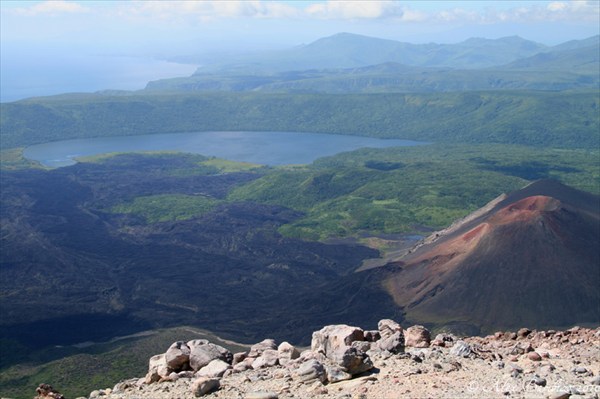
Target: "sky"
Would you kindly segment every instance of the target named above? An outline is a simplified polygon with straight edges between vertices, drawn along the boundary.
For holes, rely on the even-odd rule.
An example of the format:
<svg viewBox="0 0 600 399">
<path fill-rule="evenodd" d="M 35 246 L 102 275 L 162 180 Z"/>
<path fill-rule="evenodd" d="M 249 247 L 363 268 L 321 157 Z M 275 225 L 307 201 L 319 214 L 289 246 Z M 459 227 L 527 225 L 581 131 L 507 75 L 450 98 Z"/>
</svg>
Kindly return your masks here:
<svg viewBox="0 0 600 399">
<path fill-rule="evenodd" d="M 496 38 L 515 35 L 549 45 L 575 39 L 583 39 L 600 33 L 600 0 L 518 1 L 403 1 L 356 0 L 348 1 L 215 0 L 155 1 L 126 0 L 100 1 L 22 1 L 0 0 L 1 101 L 10 101 L 27 96 L 52 94 L 68 91 L 91 91 L 105 89 L 141 89 L 147 81 L 165 77 L 190 75 L 196 66 L 168 62 L 182 56 L 203 55 L 208 57 L 215 52 L 228 53 L 287 48 L 303 44 L 341 32 L 346 32 L 415 43 L 454 43 L 473 37 Z"/>
</svg>

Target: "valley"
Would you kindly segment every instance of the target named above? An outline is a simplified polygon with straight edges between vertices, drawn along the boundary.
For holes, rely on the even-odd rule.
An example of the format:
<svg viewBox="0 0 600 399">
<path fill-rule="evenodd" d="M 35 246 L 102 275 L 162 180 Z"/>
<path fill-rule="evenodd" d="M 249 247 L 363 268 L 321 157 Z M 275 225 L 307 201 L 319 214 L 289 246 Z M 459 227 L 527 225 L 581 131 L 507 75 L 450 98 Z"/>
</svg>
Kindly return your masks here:
<svg viewBox="0 0 600 399">
<path fill-rule="evenodd" d="M 423 324 L 433 332 L 480 335 L 516 328 L 570 329 L 574 324 L 598 326 L 598 272 L 600 240 L 600 117 L 598 36 L 547 47 L 515 36 L 491 40 L 474 38 L 457 44 L 410 44 L 341 33 L 286 51 L 220 58 L 199 68 L 193 76 L 150 82 L 144 90 L 64 94 L 0 104 L 0 394 L 26 398 L 43 379 L 81 395 L 147 370 L 147 358 L 173 341 L 203 337 L 239 349 L 267 337 L 306 347 L 311 333 L 329 324 L 359 325 L 374 330 L 381 319 L 393 319 L 404 325 Z M 63 151 L 39 158 L 30 155 L 40 145 Z M 209 150 L 207 135 L 224 136 Z M 66 140 L 87 142 L 88 152 Z M 169 147 L 180 137 L 180 147 Z"/>
</svg>

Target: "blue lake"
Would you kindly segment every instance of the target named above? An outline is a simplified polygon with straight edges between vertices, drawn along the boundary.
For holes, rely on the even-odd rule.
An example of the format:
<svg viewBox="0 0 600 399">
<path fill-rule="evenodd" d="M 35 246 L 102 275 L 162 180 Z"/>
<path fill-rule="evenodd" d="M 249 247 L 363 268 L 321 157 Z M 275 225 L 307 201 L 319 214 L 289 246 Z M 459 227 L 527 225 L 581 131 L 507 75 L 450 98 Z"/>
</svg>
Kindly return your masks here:
<svg viewBox="0 0 600 399">
<path fill-rule="evenodd" d="M 268 165 L 308 164 L 318 158 L 365 147 L 377 148 L 420 145 L 425 143 L 416 141 L 393 139 L 380 139 L 356 136 L 308 133 L 276 132 L 198 132 L 190 133 L 159 134 L 66 140 L 35 145 L 29 147 L 24 150 L 24 157 L 37 161 L 48 167 L 57 167 L 68 166 L 76 163 L 75 159 L 79 157 L 115 152 L 168 151 L 177 151 L 194 153 L 237 161 Z"/>
</svg>

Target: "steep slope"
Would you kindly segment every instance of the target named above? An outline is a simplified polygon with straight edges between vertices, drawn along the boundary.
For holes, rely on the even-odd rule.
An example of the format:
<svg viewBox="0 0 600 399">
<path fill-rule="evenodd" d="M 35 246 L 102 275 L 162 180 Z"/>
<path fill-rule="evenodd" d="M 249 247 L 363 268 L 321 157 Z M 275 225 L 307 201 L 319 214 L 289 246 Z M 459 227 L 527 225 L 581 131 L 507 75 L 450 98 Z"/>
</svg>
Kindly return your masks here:
<svg viewBox="0 0 600 399">
<path fill-rule="evenodd" d="M 600 250 L 600 198 L 575 190 L 552 181 L 538 181 L 519 191 L 498 199 L 481 212 L 441 232 L 436 233 L 410 252 L 388 265 L 391 275 L 384 280 L 384 285 L 397 304 L 405 309 L 408 319 L 437 324 L 463 323 L 478 327 L 485 326 L 486 330 L 527 324 L 538 327 L 566 326 L 576 323 L 597 323 L 600 318 Z"/>
</svg>

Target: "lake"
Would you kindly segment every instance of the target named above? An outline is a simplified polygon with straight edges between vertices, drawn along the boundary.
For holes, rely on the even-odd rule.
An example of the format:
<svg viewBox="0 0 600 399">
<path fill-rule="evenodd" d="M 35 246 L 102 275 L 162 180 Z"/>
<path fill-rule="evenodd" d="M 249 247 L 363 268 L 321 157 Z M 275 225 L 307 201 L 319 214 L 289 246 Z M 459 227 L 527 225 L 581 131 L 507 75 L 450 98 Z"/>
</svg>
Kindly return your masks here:
<svg viewBox="0 0 600 399">
<path fill-rule="evenodd" d="M 394 139 L 381 139 L 356 136 L 309 133 L 277 132 L 198 132 L 186 133 L 159 134 L 66 140 L 35 145 L 29 147 L 24 150 L 24 157 L 37 161 L 47 167 L 61 167 L 76 164 L 75 158 L 113 152 L 165 151 L 177 151 L 194 153 L 237 161 L 268 165 L 308 164 L 318 158 L 365 147 L 380 148 L 399 146 L 412 146 L 426 144 L 422 142 Z"/>
</svg>

